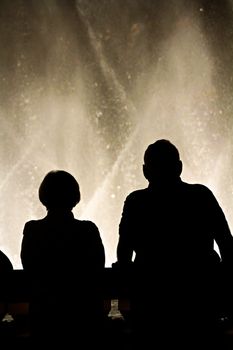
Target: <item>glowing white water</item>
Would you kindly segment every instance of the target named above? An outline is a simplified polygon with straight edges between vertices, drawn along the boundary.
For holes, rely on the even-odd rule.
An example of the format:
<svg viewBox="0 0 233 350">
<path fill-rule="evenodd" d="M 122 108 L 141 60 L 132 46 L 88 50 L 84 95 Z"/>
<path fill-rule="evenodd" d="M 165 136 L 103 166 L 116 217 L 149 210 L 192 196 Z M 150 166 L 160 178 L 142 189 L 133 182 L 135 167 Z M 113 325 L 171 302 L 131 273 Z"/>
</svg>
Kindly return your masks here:
<svg viewBox="0 0 233 350">
<path fill-rule="evenodd" d="M 215 62 L 200 20 L 201 12 L 185 9 L 177 2 L 170 6 L 168 13 L 162 13 L 161 34 L 169 23 L 170 10 L 175 12 L 173 28 L 162 40 L 148 30 L 150 24 L 145 16 L 140 17 L 139 1 L 134 1 L 133 15 L 126 7 L 118 8 L 117 3 L 99 1 L 95 8 L 92 1 L 78 0 L 75 7 L 79 18 L 67 18 L 55 1 L 50 2 L 48 8 L 41 5 L 41 17 L 35 19 L 40 25 L 38 32 L 42 40 L 35 44 L 36 53 L 45 48 L 46 57 L 35 59 L 24 40 L 30 35 L 12 33 L 15 43 L 20 42 L 20 54 L 14 58 L 14 79 L 9 88 L 10 103 L 3 101 L 0 112 L 1 130 L 1 153 L 2 166 L 0 170 L 0 248 L 7 253 L 17 267 L 21 267 L 19 256 L 23 226 L 27 220 L 39 218 L 46 213 L 38 199 L 37 191 L 42 178 L 49 170 L 60 168 L 71 172 L 80 183 L 82 200 L 74 211 L 76 217 L 93 220 L 98 226 L 105 246 L 108 266 L 114 261 L 120 217 L 125 196 L 132 190 L 148 185 L 142 175 L 142 165 L 143 153 L 148 144 L 159 138 L 168 138 L 179 148 L 184 165 L 183 180 L 205 183 L 214 191 L 227 216 L 229 223 L 233 228 L 233 215 L 232 150 L 231 131 L 227 130 L 228 109 L 223 107 L 217 82 L 213 78 L 215 70 Z M 121 15 L 118 26 L 113 25 L 117 10 Z M 56 31 L 51 31 L 49 24 L 52 17 Z M 46 72 L 45 76 L 36 70 L 37 65 Z M 155 6 L 151 0 L 151 9 Z M 12 92 L 14 84 L 17 88 Z"/>
</svg>

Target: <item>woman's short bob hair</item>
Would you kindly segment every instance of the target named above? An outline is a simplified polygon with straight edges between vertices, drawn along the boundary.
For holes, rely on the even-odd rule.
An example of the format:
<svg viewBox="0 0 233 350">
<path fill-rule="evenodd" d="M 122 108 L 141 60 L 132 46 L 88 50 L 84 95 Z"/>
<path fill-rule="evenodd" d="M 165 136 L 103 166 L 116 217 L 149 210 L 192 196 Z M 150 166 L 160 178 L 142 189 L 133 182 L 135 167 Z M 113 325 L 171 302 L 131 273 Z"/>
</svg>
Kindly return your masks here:
<svg viewBox="0 0 233 350">
<path fill-rule="evenodd" d="M 45 176 L 39 188 L 39 198 L 41 202 L 48 210 L 53 209 L 71 209 L 76 206 L 76 205 L 80 200 L 80 194 L 79 185 L 75 178 L 69 173 L 63 170 L 52 170 Z"/>
</svg>

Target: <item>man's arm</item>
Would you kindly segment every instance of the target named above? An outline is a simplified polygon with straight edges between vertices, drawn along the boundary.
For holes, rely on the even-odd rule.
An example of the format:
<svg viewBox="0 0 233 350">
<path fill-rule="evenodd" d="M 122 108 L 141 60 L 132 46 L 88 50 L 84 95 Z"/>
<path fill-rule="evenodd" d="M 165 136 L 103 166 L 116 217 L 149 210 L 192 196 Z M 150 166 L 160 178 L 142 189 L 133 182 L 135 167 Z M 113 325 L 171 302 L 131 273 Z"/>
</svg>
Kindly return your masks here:
<svg viewBox="0 0 233 350">
<path fill-rule="evenodd" d="M 117 247 L 117 259 L 118 263 L 122 265 L 129 264 L 132 262 L 133 252 L 133 242 L 134 222 L 135 218 L 133 218 L 133 210 L 131 207 L 130 201 L 126 198 L 123 209 L 121 220 L 119 226 L 119 239 Z"/>
<path fill-rule="evenodd" d="M 212 209 L 211 212 L 211 217 L 213 228 L 215 242 L 217 243 L 219 250 L 222 262 L 228 264 L 229 264 L 233 267 L 233 237 L 230 230 L 227 220 L 224 213 L 217 200 L 211 191 L 210 192 L 210 200 Z"/>
</svg>

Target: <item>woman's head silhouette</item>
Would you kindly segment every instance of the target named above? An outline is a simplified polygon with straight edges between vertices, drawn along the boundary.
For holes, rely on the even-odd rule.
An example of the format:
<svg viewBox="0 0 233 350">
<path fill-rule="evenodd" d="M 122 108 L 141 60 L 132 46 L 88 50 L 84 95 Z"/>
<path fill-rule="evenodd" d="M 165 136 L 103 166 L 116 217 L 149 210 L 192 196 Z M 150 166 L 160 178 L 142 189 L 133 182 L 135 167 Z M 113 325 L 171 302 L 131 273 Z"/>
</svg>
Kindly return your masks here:
<svg viewBox="0 0 233 350">
<path fill-rule="evenodd" d="M 80 194 L 79 185 L 75 178 L 69 173 L 63 170 L 52 170 L 45 176 L 39 188 L 39 198 L 41 202 L 48 210 L 55 209 L 67 209 L 71 210 L 80 200 Z"/>
</svg>

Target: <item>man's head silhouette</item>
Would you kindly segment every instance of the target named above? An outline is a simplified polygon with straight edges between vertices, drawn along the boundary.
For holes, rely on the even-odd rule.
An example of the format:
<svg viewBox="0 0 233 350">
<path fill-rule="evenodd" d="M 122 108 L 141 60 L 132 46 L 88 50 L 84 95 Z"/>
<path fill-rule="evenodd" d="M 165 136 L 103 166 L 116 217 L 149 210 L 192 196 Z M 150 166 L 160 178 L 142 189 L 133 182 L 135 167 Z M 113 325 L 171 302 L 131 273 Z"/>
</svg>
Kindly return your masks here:
<svg viewBox="0 0 233 350">
<path fill-rule="evenodd" d="M 143 172 L 146 179 L 151 183 L 160 184 L 173 182 L 177 180 L 180 176 L 182 171 L 182 163 L 180 159 L 179 152 L 175 146 L 168 140 L 164 139 L 161 139 L 149 145 L 145 152 L 144 157 Z"/>
</svg>

